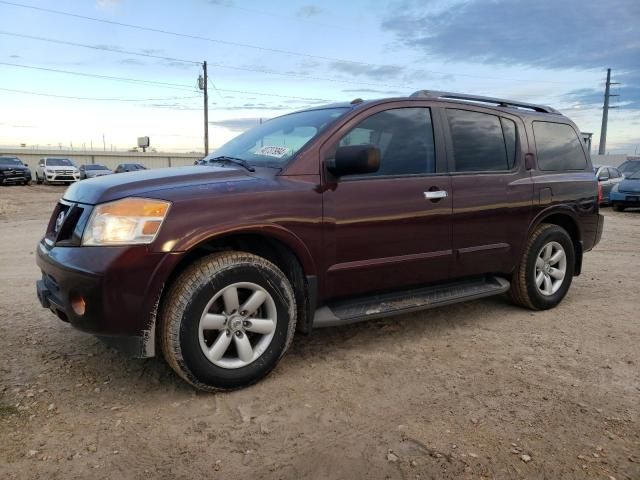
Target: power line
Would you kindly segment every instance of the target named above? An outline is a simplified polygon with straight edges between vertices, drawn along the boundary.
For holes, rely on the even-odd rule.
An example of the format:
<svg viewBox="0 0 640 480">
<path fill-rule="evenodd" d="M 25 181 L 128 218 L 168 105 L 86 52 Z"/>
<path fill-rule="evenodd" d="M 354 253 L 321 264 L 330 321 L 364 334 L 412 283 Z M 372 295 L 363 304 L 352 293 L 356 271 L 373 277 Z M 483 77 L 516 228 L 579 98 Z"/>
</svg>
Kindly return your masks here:
<svg viewBox="0 0 640 480">
<path fill-rule="evenodd" d="M 0 91 L 41 96 L 58 98 L 80 100 L 103 101 L 126 102 L 162 101 L 175 100 L 191 99 L 200 97 L 200 95 L 195 96 L 181 97 L 156 98 L 134 99 L 110 98 L 83 97 L 77 96 L 70 96 L 53 94 L 41 92 L 37 92 L 0 87 Z"/>
<path fill-rule="evenodd" d="M 178 62 L 188 64 L 200 65 L 200 62 L 172 57 L 163 56 L 146 53 L 130 51 L 116 48 L 112 48 L 102 45 L 91 45 L 54 39 L 45 37 L 41 37 L 23 34 L 12 32 L 0 31 L 0 34 L 4 35 L 24 38 L 58 44 L 87 48 L 95 50 L 131 55 L 153 58 L 159 59 L 167 61 Z"/>
<path fill-rule="evenodd" d="M 27 65 L 4 62 L 0 62 L 0 65 L 15 67 L 19 68 L 37 70 L 58 73 L 109 80 L 126 82 L 129 83 L 136 83 L 180 90 L 196 91 L 194 86 L 156 81 L 152 80 L 137 79 L 126 77 L 119 77 L 88 73 L 84 72 L 72 71 Z"/>
<path fill-rule="evenodd" d="M 362 65 L 377 66 L 374 64 L 338 58 L 334 57 L 310 54 L 292 51 L 236 42 L 197 35 L 171 31 L 162 29 L 104 19 L 77 14 L 69 12 L 2 0 L 0 0 L 1 4 L 30 9 L 58 15 L 67 16 L 97 22 L 146 31 L 216 43 L 277 53 L 331 61 L 338 61 Z M 397 65 L 383 65 L 386 66 L 398 67 Z"/>
<path fill-rule="evenodd" d="M 0 0 L 0 4 L 40 11 L 53 14 L 71 17 L 129 28 L 192 39 L 269 52 L 343 63 L 374 67 L 388 67 L 400 69 L 405 69 L 406 65 L 388 64 L 379 64 L 352 60 L 335 57 L 318 55 L 261 46 L 212 38 L 199 35 L 185 33 L 109 20 L 41 7 L 3 0 Z M 485 76 L 473 74 L 457 73 L 413 68 L 417 70 L 430 74 L 459 76 L 471 78 L 479 78 L 491 80 L 502 80 L 531 83 L 531 79 L 525 79 Z M 546 80 L 536 80 L 535 83 L 563 84 L 573 84 L 576 82 L 565 82 Z M 388 85 L 377 83 L 348 82 L 350 83 L 366 85 L 377 85 L 395 87 L 399 85 Z M 145 55 L 157 58 L 176 61 L 183 61 L 189 63 L 200 63 L 191 61 L 180 60 L 151 55 Z M 254 70 L 248 70 L 260 73 L 283 74 L 278 72 Z M 224 65 L 217 65 L 223 68 L 232 68 L 241 70 L 241 68 Z M 243 7 L 232 6 L 234 8 L 251 11 Z M 324 78 L 304 77 L 320 80 L 328 80 Z M 123 53 L 135 54 L 137 53 L 119 51 Z M 268 14 L 264 12 L 253 11 L 259 13 Z M 328 81 L 342 81 L 336 79 Z M 221 5 L 230 7 L 231 5 Z"/>
<path fill-rule="evenodd" d="M 36 36 L 23 34 L 12 32 L 0 31 L 0 34 L 5 35 L 53 43 L 116 53 L 154 58 L 168 61 L 179 62 L 187 64 L 200 65 L 200 62 L 172 57 L 163 56 L 114 48 L 102 45 L 91 45 Z M 369 82 L 353 81 L 331 77 L 319 77 L 289 72 L 278 72 L 270 70 L 228 65 L 219 63 L 211 63 L 210 65 L 221 68 L 267 74 L 324 81 L 370 86 L 381 86 L 397 88 L 404 88 L 408 85 L 389 84 Z"/>
<path fill-rule="evenodd" d="M 130 78 L 131 77 L 119 77 L 95 74 L 84 72 L 55 69 L 51 68 L 5 62 L 0 62 L 0 65 L 28 69 L 44 71 L 65 74 L 109 80 L 147 84 L 161 87 L 174 88 L 177 90 L 196 91 L 194 87 L 184 84 L 170 83 L 151 80 Z M 216 91 L 252 95 L 302 100 L 309 101 L 316 101 L 331 102 L 331 100 L 318 98 L 284 95 L 262 92 L 230 89 L 218 88 L 209 78 L 209 81 Z"/>
</svg>

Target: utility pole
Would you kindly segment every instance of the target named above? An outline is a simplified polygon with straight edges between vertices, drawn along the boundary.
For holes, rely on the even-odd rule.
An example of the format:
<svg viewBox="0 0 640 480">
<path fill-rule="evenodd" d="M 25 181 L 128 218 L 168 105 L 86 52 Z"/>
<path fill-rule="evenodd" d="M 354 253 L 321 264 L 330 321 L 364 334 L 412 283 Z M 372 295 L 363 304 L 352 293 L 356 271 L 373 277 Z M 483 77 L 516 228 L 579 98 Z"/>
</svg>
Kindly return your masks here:
<svg viewBox="0 0 640 480">
<path fill-rule="evenodd" d="M 610 93 L 610 86 L 613 84 L 618 84 L 618 82 L 611 82 L 611 70 L 609 67 L 607 70 L 607 77 L 604 96 L 604 101 L 603 110 L 601 131 L 599 148 L 598 153 L 600 155 L 606 154 L 606 141 L 608 118 L 608 110 L 611 108 L 618 108 L 614 106 L 610 106 L 610 97 L 615 96 L 619 96 Z"/>
<path fill-rule="evenodd" d="M 209 152 L 209 142 L 208 119 L 208 84 L 207 63 L 205 60 L 203 63 L 203 75 L 199 75 L 198 83 L 199 89 L 204 91 L 204 146 L 205 156 L 207 156 Z"/>
</svg>

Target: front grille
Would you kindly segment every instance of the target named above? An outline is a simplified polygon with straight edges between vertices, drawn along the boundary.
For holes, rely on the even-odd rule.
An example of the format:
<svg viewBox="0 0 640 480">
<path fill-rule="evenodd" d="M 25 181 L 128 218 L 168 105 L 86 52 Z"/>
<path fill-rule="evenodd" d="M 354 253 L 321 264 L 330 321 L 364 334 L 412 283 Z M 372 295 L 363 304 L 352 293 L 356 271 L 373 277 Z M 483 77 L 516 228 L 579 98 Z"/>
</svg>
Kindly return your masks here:
<svg viewBox="0 0 640 480">
<path fill-rule="evenodd" d="M 55 244 L 60 245 L 80 245 L 80 237 L 85 224 L 80 222 L 83 218 L 83 214 L 89 210 L 84 206 L 67 202 L 62 200 L 56 205 L 47 228 L 47 232 L 45 236 L 46 243 L 51 246 Z M 85 216 L 84 221 L 87 221 Z"/>
<path fill-rule="evenodd" d="M 54 172 L 57 176 L 65 175 L 66 176 L 73 175 L 73 170 L 58 170 Z"/>
</svg>

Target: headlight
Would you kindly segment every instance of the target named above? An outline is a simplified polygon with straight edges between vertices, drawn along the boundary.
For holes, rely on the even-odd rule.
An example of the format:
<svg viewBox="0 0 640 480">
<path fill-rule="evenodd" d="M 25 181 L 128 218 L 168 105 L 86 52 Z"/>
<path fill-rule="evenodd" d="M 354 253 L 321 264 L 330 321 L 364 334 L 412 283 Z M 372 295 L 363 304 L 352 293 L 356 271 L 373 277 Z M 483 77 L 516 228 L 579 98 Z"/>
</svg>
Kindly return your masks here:
<svg viewBox="0 0 640 480">
<path fill-rule="evenodd" d="M 149 244 L 154 240 L 170 207 L 170 202 L 153 199 L 131 197 L 111 202 L 97 205 L 92 213 L 85 229 L 82 241 L 82 245 L 112 245 Z"/>
<path fill-rule="evenodd" d="M 618 190 L 618 188 L 619 184 L 615 184 L 612 188 L 611 191 L 613 192 L 617 192 Z"/>
<path fill-rule="evenodd" d="M 54 170 L 49 168 L 45 168 L 45 172 L 50 174 L 55 172 L 54 171 Z"/>
</svg>

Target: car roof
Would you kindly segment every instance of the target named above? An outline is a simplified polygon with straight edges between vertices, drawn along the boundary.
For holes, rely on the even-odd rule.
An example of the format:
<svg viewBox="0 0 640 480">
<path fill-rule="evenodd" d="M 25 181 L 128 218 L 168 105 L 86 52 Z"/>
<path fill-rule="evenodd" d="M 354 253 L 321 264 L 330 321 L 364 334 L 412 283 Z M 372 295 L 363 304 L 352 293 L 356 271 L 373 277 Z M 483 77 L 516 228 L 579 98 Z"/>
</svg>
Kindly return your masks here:
<svg viewBox="0 0 640 480">
<path fill-rule="evenodd" d="M 346 108 L 350 110 L 361 109 L 380 104 L 404 101 L 424 102 L 426 100 L 441 103 L 445 105 L 474 106 L 493 110 L 497 112 L 508 113 L 523 117 L 527 116 L 537 119 L 562 123 L 574 123 L 559 111 L 547 106 L 494 98 L 459 94 L 447 94 L 447 92 L 434 92 L 456 96 L 451 98 L 446 96 L 428 95 L 422 96 L 415 94 L 408 96 L 403 96 L 365 100 L 360 98 L 356 98 L 350 102 L 339 102 L 316 106 L 300 110 L 292 113 L 337 108 Z"/>
</svg>

